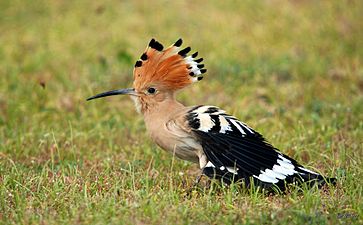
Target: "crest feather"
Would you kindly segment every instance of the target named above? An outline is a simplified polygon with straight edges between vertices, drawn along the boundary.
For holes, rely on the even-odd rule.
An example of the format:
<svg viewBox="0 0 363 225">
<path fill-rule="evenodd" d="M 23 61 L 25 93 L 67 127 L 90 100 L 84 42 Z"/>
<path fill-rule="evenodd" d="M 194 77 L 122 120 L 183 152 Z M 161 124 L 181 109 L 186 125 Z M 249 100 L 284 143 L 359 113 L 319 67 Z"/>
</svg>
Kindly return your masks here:
<svg viewBox="0 0 363 225">
<path fill-rule="evenodd" d="M 161 85 L 166 88 L 171 90 L 175 90 L 183 88 L 194 82 L 200 81 L 203 77 L 202 74 L 208 70 L 204 69 L 204 64 L 199 64 L 203 59 L 196 59 L 198 52 L 196 52 L 190 56 L 186 55 L 190 52 L 191 48 L 187 47 L 181 50 L 182 39 L 178 39 L 175 43 L 168 48 L 164 49 L 163 45 L 154 39 L 152 39 L 145 51 L 135 65 L 134 72 L 134 87 L 137 89 L 141 89 L 149 86 L 155 84 Z"/>
</svg>

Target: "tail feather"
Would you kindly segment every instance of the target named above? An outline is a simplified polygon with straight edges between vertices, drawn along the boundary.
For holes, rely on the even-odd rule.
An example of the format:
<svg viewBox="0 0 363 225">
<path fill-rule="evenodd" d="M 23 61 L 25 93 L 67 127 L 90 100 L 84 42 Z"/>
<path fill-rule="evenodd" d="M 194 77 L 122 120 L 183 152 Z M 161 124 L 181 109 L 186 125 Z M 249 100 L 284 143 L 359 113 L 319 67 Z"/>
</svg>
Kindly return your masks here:
<svg viewBox="0 0 363 225">
<path fill-rule="evenodd" d="M 336 178 L 325 177 L 320 174 L 318 174 L 314 172 L 314 173 L 299 174 L 298 182 L 302 184 L 305 183 L 312 187 L 312 186 L 316 185 L 320 188 L 321 188 L 326 185 L 335 185 L 337 180 L 336 179 Z"/>
<path fill-rule="evenodd" d="M 219 168 L 205 167 L 203 170 L 203 174 L 207 175 L 208 177 L 213 178 L 219 180 L 228 185 L 234 182 L 242 181 L 247 188 L 252 186 L 256 187 L 258 186 L 270 192 L 282 192 L 286 191 L 287 184 L 308 185 L 310 188 L 316 185 L 320 188 L 326 185 L 336 185 L 337 179 L 335 178 L 328 178 L 316 173 L 312 171 L 299 174 L 295 174 L 291 176 L 285 177 L 287 179 L 281 180 L 277 183 L 273 184 L 273 183 L 264 182 L 254 177 L 245 176 L 238 174 L 235 175 L 218 169 Z"/>
<path fill-rule="evenodd" d="M 317 175 L 319 176 L 315 176 L 317 177 L 310 180 L 315 181 L 315 184 L 317 184 L 319 188 L 324 187 L 322 186 L 330 184 L 332 185 L 336 185 L 336 180 L 337 182 L 336 178 L 326 177 L 325 177 L 321 175 Z"/>
</svg>

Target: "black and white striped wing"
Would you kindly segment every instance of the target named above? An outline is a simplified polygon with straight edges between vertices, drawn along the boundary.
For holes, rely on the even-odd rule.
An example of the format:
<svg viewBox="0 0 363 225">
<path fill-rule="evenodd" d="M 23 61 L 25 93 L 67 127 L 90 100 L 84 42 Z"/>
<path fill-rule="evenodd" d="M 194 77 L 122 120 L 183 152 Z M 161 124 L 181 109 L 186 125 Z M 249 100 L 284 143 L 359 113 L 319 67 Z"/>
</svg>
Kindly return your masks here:
<svg viewBox="0 0 363 225">
<path fill-rule="evenodd" d="M 216 107 L 212 106 L 198 106 L 189 110 L 186 118 L 190 127 L 203 147 L 204 152 L 209 161 L 204 169 L 205 174 L 209 176 L 219 176 L 225 181 L 244 179 L 248 182 L 249 177 L 266 186 L 274 184 L 283 188 L 285 182 L 290 183 L 296 178 L 303 180 L 319 179 L 320 175 L 303 167 L 294 160 L 280 152 L 266 141 L 261 135 L 245 124 Z"/>
</svg>

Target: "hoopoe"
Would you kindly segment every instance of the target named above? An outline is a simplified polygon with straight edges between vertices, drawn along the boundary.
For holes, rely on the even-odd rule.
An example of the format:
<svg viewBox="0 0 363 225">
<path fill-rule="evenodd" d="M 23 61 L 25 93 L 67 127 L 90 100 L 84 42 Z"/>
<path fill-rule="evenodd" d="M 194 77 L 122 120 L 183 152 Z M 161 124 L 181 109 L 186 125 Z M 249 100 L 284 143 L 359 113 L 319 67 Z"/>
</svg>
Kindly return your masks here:
<svg viewBox="0 0 363 225">
<path fill-rule="evenodd" d="M 192 48 L 188 47 L 181 49 L 182 39 L 177 40 L 173 45 L 165 49 L 158 41 L 152 39 L 144 52 L 136 62 L 133 73 L 134 79 L 132 88 L 115 90 L 102 93 L 86 99 L 90 100 L 113 95 L 129 95 L 134 101 L 137 111 L 143 115 L 146 127 L 152 139 L 157 145 L 181 159 L 198 163 L 203 175 L 219 179 L 228 184 L 232 182 L 241 180 L 249 185 L 251 181 L 264 188 L 278 187 L 280 190 L 284 190 L 287 184 L 297 181 L 323 184 L 327 182 L 334 182 L 335 178 L 325 178 L 321 175 L 304 167 L 295 160 L 284 154 L 267 142 L 263 136 L 241 121 L 215 106 L 202 105 L 187 107 L 176 100 L 175 96 L 177 91 L 182 89 L 195 82 L 202 80 L 203 74 L 207 71 L 201 63 L 203 58 L 197 59 L 198 52 L 188 55 Z"/>
</svg>

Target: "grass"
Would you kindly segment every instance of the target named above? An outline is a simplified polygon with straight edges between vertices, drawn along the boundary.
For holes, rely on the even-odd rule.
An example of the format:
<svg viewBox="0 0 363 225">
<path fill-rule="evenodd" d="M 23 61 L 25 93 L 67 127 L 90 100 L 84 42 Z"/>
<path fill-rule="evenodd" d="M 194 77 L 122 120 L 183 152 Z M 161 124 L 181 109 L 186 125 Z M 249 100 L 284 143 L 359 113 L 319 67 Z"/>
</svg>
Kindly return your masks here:
<svg viewBox="0 0 363 225">
<path fill-rule="evenodd" d="M 2 224 L 110 224 L 363 224 L 363 162 L 363 56 L 362 1 L 211 1 L 194 2 L 190 1 L 155 1 L 151 2 L 135 1 L 10 1 L 0 1 L 0 155 L 0 218 Z M 123 97 L 108 98 L 102 101 L 86 102 L 87 97 L 102 91 L 131 86 L 133 65 L 152 36 L 167 45 L 181 37 L 204 57 L 208 72 L 203 81 L 181 92 L 178 98 L 187 105 L 207 104 L 218 105 L 255 128 L 277 147 L 310 168 L 338 178 L 338 185 L 325 190 L 292 188 L 287 195 L 266 196 L 255 190 L 247 191 L 236 186 L 225 188 L 217 184 L 187 193 L 199 171 L 196 165 L 175 159 L 155 146 L 148 137 L 141 116 L 136 114 L 130 99 Z"/>
</svg>

